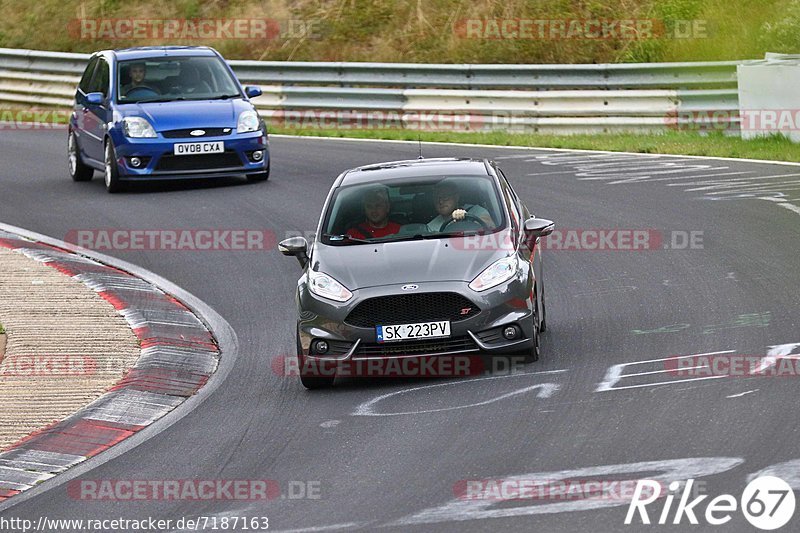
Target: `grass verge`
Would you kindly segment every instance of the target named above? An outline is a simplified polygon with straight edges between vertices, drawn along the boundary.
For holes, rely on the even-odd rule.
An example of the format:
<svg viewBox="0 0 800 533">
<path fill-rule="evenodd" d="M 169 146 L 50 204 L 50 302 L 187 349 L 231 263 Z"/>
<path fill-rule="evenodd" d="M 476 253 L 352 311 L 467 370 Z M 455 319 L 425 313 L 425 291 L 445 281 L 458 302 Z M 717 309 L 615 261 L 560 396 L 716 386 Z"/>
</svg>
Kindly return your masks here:
<svg viewBox="0 0 800 533">
<path fill-rule="evenodd" d="M 691 155 L 800 162 L 800 144 L 795 144 L 781 135 L 776 135 L 749 140 L 728 136 L 715 132 L 704 134 L 697 132 L 679 131 L 648 134 L 618 133 L 591 135 L 557 135 L 498 132 L 420 132 L 412 130 L 346 130 L 306 129 L 271 127 L 269 133 L 276 134 L 398 140 L 482 144 L 508 146 L 616 151 L 657 154 Z"/>
</svg>

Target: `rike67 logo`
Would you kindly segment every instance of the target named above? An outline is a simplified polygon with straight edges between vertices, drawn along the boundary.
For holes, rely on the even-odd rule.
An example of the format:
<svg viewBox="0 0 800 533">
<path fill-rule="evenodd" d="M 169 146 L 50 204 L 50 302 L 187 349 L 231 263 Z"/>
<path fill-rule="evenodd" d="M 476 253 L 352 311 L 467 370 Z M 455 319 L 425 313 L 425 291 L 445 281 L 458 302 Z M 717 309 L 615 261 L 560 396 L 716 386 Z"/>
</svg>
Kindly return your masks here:
<svg viewBox="0 0 800 533">
<path fill-rule="evenodd" d="M 653 519 L 656 524 L 663 525 L 669 524 L 680 525 L 684 519 L 693 525 L 699 524 L 698 515 L 711 525 L 724 525 L 731 521 L 738 508 L 750 524 L 759 530 L 775 530 L 788 523 L 795 511 L 795 495 L 790 485 L 780 478 L 772 476 L 761 476 L 751 481 L 745 488 L 739 501 L 731 494 L 723 494 L 715 497 L 707 502 L 704 513 L 700 512 L 701 504 L 709 495 L 700 495 L 690 500 L 694 480 L 690 479 L 684 484 L 680 495 L 677 494 L 683 484 L 677 480 L 670 483 L 662 509 Z M 638 481 L 624 523 L 630 525 L 637 515 L 642 524 L 651 524 L 651 520 L 647 507 L 663 496 L 661 483 L 654 480 L 645 479 Z M 672 508 L 677 495 L 679 500 L 673 514 Z"/>
</svg>

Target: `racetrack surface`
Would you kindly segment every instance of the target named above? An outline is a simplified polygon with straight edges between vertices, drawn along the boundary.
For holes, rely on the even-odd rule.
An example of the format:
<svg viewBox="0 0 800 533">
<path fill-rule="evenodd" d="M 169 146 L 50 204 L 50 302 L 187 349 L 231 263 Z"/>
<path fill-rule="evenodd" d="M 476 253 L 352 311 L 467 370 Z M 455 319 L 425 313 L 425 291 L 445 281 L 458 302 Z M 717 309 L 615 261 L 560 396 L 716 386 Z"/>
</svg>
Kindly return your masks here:
<svg viewBox="0 0 800 533">
<path fill-rule="evenodd" d="M 204 300 L 231 324 L 240 342 L 239 356 L 223 384 L 195 411 L 137 447 L 85 473 L 81 478 L 97 480 L 269 479 L 279 481 L 285 491 L 291 482 L 319 482 L 320 499 L 261 501 L 81 501 L 61 485 L 0 512 L 0 518 L 97 518 L 269 517 L 270 530 L 378 528 L 419 531 L 478 531 L 490 529 L 553 531 L 659 530 L 668 526 L 623 525 L 628 504 L 604 498 L 591 503 L 562 500 L 483 502 L 455 500 L 454 487 L 462 480 L 509 478 L 602 480 L 650 477 L 675 469 L 672 479 L 696 478 L 711 497 L 727 492 L 739 498 L 751 475 L 768 468 L 800 490 L 800 450 L 797 446 L 797 377 L 743 377 L 693 380 L 666 372 L 666 357 L 714 352 L 766 356 L 773 346 L 800 343 L 800 267 L 796 246 L 800 222 L 800 166 L 667 157 L 425 145 L 425 157 L 471 156 L 495 158 L 531 211 L 569 230 L 651 230 L 669 246 L 650 250 L 544 250 L 548 330 L 543 336 L 543 358 L 513 375 L 497 374 L 488 379 L 342 381 L 333 390 L 306 392 L 297 379 L 280 376 L 272 368 L 274 358 L 294 354 L 295 288 L 300 266 L 275 251 L 100 251 L 150 269 Z M 62 239 L 73 229 L 252 229 L 273 231 L 278 240 L 298 232 L 313 232 L 329 185 L 343 169 L 380 161 L 416 158 L 417 144 L 272 138 L 272 176 L 267 183 L 251 184 L 236 180 L 138 185 L 127 193 L 108 196 L 98 175 L 91 183 L 72 183 L 66 170 L 64 131 L 0 131 L 0 221 Z M 751 531 L 752 527 L 738 511 L 726 526 L 700 525 L 696 530 Z M 677 249 L 688 232 L 697 232 L 694 248 Z M 648 508 L 651 520 L 658 521 L 662 499 Z"/>
</svg>

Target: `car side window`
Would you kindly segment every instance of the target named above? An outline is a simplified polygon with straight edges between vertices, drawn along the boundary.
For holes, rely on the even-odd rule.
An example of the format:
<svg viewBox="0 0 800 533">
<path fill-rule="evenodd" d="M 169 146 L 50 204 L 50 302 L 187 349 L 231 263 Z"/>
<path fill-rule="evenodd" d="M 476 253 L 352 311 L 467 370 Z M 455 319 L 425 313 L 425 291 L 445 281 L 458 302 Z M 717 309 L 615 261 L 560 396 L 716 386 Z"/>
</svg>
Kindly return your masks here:
<svg viewBox="0 0 800 533">
<path fill-rule="evenodd" d="M 507 188 L 514 204 L 521 218 L 524 218 L 526 210 L 524 206 L 514 190 L 511 186 L 506 177 L 504 173 L 498 168 L 497 170 L 505 187 Z"/>
<path fill-rule="evenodd" d="M 109 68 L 108 64 L 104 59 L 100 58 L 91 83 L 90 83 L 88 92 L 98 92 L 102 93 L 104 97 L 108 97 L 109 77 Z"/>
<path fill-rule="evenodd" d="M 90 91 L 90 84 L 94 71 L 100 57 L 96 56 L 91 58 L 83 74 L 78 87 L 85 95 Z"/>
</svg>

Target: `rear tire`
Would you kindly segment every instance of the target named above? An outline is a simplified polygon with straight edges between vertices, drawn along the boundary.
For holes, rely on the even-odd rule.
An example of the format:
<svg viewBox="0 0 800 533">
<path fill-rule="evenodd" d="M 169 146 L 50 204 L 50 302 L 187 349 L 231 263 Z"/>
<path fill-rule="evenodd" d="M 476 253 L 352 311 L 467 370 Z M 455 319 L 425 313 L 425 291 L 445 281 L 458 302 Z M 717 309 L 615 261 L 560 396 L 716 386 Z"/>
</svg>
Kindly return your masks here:
<svg viewBox="0 0 800 533">
<path fill-rule="evenodd" d="M 90 181 L 92 178 L 95 170 L 84 164 L 80 155 L 80 151 L 74 131 L 70 130 L 68 138 L 68 160 L 70 176 L 75 182 L 83 182 Z"/>
<path fill-rule="evenodd" d="M 112 143 L 110 139 L 108 139 L 105 144 L 104 154 L 105 164 L 104 177 L 106 188 L 108 193 L 115 193 L 119 192 L 124 188 L 119 178 L 119 171 L 116 159 L 116 154 Z"/>
</svg>

